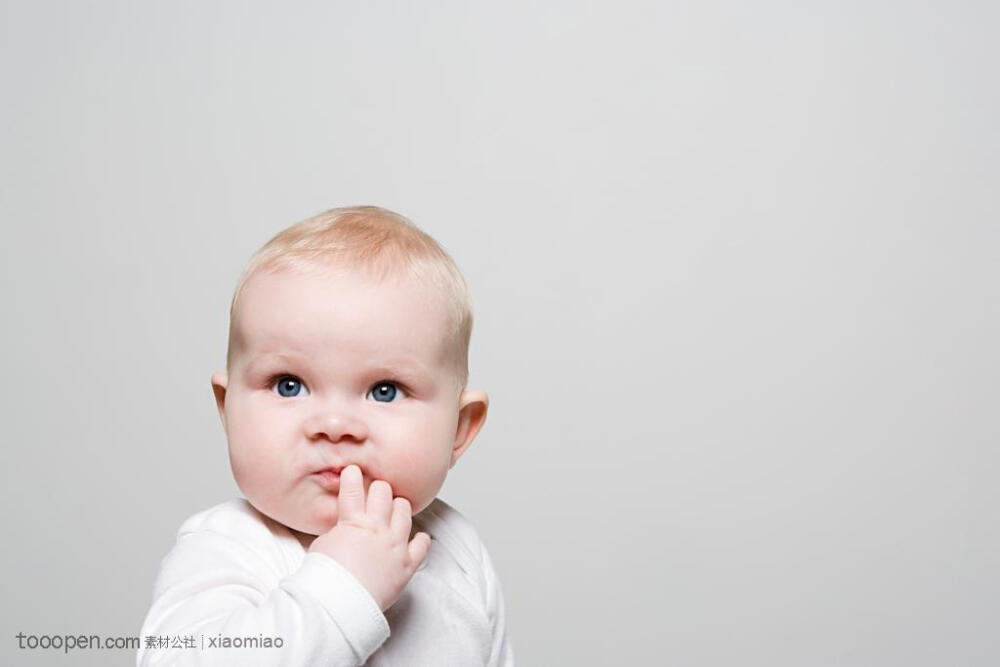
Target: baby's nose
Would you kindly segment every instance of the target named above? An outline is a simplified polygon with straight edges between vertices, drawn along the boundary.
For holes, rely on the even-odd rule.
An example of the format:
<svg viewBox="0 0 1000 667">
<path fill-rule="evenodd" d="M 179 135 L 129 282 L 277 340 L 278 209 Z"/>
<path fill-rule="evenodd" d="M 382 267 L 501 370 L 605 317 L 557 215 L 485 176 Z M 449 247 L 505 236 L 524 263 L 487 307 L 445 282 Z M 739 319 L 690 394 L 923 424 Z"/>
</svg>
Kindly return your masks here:
<svg viewBox="0 0 1000 667">
<path fill-rule="evenodd" d="M 364 421 L 342 409 L 334 408 L 318 413 L 311 417 L 306 425 L 307 435 L 310 439 L 325 438 L 335 442 L 346 440 L 351 440 L 361 443 L 368 437 L 368 428 Z"/>
</svg>

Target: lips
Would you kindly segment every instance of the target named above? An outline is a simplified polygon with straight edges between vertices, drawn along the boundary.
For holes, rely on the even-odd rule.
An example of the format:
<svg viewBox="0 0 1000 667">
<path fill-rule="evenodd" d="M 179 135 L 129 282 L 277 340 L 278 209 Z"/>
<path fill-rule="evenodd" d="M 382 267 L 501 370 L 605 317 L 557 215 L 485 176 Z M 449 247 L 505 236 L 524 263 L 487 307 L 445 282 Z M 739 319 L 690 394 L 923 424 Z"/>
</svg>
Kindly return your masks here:
<svg viewBox="0 0 1000 667">
<path fill-rule="evenodd" d="M 313 479 L 325 489 L 334 493 L 339 493 L 340 483 L 340 477 L 343 469 L 350 465 L 356 465 L 361 469 L 363 479 L 368 479 L 364 472 L 365 468 L 359 464 L 352 462 L 347 463 L 328 465 L 314 471 L 310 476 Z"/>
<path fill-rule="evenodd" d="M 332 492 L 339 492 L 340 482 L 340 471 L 342 467 L 328 468 L 322 469 L 312 474 L 312 477 L 324 488 Z"/>
</svg>

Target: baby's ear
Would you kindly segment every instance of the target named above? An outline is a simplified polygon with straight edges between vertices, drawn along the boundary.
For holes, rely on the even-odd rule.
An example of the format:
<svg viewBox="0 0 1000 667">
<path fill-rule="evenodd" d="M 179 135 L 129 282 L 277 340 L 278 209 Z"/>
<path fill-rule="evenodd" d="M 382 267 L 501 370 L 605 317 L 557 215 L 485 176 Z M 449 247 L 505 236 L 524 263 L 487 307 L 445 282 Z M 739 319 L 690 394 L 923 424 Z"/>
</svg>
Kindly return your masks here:
<svg viewBox="0 0 1000 667">
<path fill-rule="evenodd" d="M 489 404 L 489 399 L 485 392 L 477 390 L 467 390 L 462 392 L 459 401 L 459 411 L 455 442 L 453 448 L 450 467 L 454 466 L 457 461 L 471 444 L 485 422 Z"/>
<path fill-rule="evenodd" d="M 228 377 L 226 373 L 220 372 L 216 372 L 211 377 L 211 383 L 216 402 L 217 408 L 224 427 L 226 429 L 226 421 L 224 408 L 228 382 Z"/>
</svg>

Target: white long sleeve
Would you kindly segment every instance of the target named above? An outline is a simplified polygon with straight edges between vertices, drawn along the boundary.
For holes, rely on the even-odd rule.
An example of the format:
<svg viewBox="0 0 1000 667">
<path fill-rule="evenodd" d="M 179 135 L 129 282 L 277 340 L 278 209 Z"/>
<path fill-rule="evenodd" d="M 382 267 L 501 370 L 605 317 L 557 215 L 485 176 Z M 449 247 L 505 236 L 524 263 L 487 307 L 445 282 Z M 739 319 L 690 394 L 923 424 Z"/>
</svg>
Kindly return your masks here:
<svg viewBox="0 0 1000 667">
<path fill-rule="evenodd" d="M 514 660 L 506 633 L 503 596 L 493 564 L 474 527 L 456 510 L 438 498 L 413 518 L 414 528 L 432 535 L 431 550 L 395 604 L 383 613 L 365 588 L 336 561 L 321 554 L 307 553 L 287 528 L 260 514 L 244 499 L 235 499 L 194 515 L 181 525 L 175 545 L 162 561 L 143 628 L 137 659 L 137 667 L 281 666 L 406 666 L 510 667 Z M 174 645 L 188 636 L 193 646 L 155 646 L 158 636 Z M 225 640 L 249 642 L 250 648 L 220 648 Z M 281 648 L 266 648 L 265 639 L 275 645 L 280 638 Z"/>
<path fill-rule="evenodd" d="M 482 564 L 484 575 L 486 608 L 492 632 L 491 639 L 491 647 L 489 664 L 501 667 L 514 667 L 513 653 L 507 638 L 505 619 L 505 609 L 502 591 L 499 580 L 485 545 L 481 545 Z"/>
<path fill-rule="evenodd" d="M 136 657 L 139 667 L 277 666 L 292 667 L 312 665 L 359 666 L 390 636 L 390 628 L 377 603 L 356 579 L 331 558 L 315 553 L 305 554 L 298 568 L 283 577 L 281 569 L 288 561 L 268 530 L 244 512 L 211 511 L 194 516 L 181 527 L 176 545 L 162 562 L 155 589 L 154 602 L 143 625 L 141 643 L 149 636 L 195 637 L 195 648 L 142 648 Z M 223 645 L 224 638 L 244 644 L 258 642 L 250 648 L 213 648 L 212 641 Z M 282 648 L 260 648 L 264 637 Z"/>
</svg>

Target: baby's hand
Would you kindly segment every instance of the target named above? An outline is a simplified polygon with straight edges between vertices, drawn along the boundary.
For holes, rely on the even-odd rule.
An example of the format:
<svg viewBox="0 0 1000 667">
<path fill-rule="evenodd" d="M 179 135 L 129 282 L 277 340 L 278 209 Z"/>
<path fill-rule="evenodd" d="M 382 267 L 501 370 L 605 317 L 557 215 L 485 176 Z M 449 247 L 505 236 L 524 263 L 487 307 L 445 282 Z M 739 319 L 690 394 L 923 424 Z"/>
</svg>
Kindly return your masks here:
<svg viewBox="0 0 1000 667">
<path fill-rule="evenodd" d="M 338 500 L 338 522 L 331 530 L 315 539 L 308 551 L 322 553 L 336 560 L 361 582 L 384 611 L 394 604 L 428 552 L 431 540 L 427 533 L 418 532 L 410 542 L 409 538 L 412 522 L 411 505 L 405 498 L 393 498 L 390 483 L 377 479 L 370 484 L 366 503 L 362 474 L 358 466 L 350 465 L 341 470 Z"/>
</svg>

